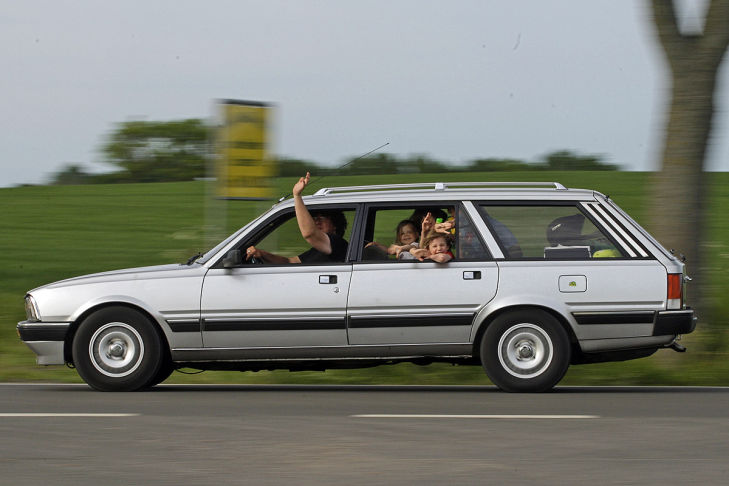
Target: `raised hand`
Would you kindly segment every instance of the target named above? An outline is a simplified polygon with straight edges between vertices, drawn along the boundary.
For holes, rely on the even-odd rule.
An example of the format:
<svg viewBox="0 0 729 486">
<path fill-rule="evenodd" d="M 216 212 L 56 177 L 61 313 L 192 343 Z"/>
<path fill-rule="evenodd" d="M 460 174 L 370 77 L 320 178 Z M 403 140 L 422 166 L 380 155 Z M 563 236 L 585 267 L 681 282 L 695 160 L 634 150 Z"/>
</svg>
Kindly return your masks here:
<svg viewBox="0 0 729 486">
<path fill-rule="evenodd" d="M 294 196 L 300 196 L 302 193 L 304 189 L 308 184 L 310 180 L 310 174 L 311 173 L 307 172 L 305 177 L 300 178 L 298 182 L 293 186 L 292 192 Z"/>
</svg>

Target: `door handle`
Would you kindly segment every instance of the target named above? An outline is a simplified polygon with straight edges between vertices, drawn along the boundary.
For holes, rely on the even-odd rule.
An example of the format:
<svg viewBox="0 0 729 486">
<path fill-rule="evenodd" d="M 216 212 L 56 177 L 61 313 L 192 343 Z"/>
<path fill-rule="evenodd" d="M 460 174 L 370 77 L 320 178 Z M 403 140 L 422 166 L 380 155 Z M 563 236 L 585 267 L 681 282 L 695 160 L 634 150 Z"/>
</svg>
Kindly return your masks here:
<svg viewBox="0 0 729 486">
<path fill-rule="evenodd" d="M 320 275 L 319 278 L 319 284 L 336 284 L 337 282 L 337 276 L 335 275 Z"/>
<path fill-rule="evenodd" d="M 464 271 L 463 274 L 463 279 L 466 280 L 476 280 L 481 279 L 481 271 Z"/>
</svg>

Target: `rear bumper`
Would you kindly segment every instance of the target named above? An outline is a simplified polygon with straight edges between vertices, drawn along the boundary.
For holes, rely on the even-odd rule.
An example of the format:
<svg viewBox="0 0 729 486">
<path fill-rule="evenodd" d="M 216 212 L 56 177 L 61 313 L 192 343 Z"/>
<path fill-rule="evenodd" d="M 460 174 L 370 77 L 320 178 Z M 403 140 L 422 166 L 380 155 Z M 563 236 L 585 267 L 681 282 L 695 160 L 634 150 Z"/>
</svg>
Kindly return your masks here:
<svg viewBox="0 0 729 486">
<path fill-rule="evenodd" d="M 655 320 L 653 332 L 653 336 L 687 334 L 693 332 L 696 326 L 696 319 L 694 315 L 694 310 L 683 310 L 661 311 L 657 313 Z"/>
<path fill-rule="evenodd" d="M 55 323 L 41 322 L 23 321 L 18 323 L 17 329 L 21 339 L 36 355 L 37 364 L 44 365 L 61 364 L 65 364 L 64 351 L 65 337 L 70 327 L 70 323 Z"/>
</svg>

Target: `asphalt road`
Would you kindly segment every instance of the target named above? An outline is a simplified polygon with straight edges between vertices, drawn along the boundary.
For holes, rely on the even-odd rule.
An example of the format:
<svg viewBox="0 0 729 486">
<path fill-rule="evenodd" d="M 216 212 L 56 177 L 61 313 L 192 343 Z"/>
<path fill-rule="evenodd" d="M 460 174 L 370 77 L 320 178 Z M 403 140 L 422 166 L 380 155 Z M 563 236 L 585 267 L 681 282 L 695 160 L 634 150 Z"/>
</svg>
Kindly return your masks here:
<svg viewBox="0 0 729 486">
<path fill-rule="evenodd" d="M 163 386 L 150 391 L 134 393 L 99 393 L 81 385 L 24 385 L 0 384 L 0 485 L 62 485 L 101 484 L 105 485 L 352 484 L 713 484 L 729 484 L 729 388 L 581 388 L 559 387 L 547 395 L 507 394 L 490 387 Z"/>
</svg>

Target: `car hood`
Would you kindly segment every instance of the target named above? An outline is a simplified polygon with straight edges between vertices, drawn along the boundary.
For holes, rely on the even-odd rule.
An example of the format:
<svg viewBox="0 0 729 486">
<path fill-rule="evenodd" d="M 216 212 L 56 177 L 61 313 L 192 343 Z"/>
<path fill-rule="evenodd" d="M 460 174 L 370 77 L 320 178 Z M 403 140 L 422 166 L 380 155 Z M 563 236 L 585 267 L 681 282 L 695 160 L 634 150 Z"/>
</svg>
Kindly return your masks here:
<svg viewBox="0 0 729 486">
<path fill-rule="evenodd" d="M 196 263 L 189 266 L 185 264 L 170 264 L 142 267 L 123 269 L 79 276 L 54 282 L 34 289 L 28 292 L 33 292 L 42 289 L 50 289 L 95 283 L 119 281 L 178 277 L 182 276 L 186 273 L 190 275 L 197 275 L 204 272 L 205 268 Z"/>
</svg>

